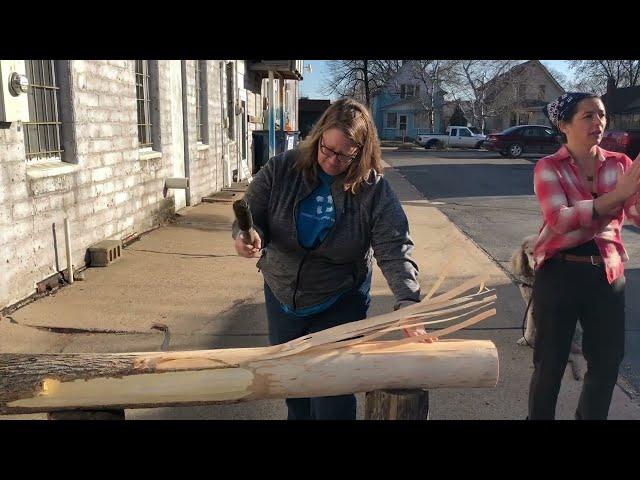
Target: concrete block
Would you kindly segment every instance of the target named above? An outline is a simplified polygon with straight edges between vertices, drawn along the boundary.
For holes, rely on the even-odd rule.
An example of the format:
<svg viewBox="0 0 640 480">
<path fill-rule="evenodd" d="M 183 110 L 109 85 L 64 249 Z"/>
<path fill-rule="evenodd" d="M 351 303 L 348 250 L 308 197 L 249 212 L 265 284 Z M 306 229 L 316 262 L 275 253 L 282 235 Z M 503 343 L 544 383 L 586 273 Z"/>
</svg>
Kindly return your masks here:
<svg viewBox="0 0 640 480">
<path fill-rule="evenodd" d="M 104 240 L 88 249 L 90 254 L 90 263 L 91 267 L 103 266 L 107 266 L 121 258 L 122 248 L 122 242 L 119 240 Z"/>
</svg>

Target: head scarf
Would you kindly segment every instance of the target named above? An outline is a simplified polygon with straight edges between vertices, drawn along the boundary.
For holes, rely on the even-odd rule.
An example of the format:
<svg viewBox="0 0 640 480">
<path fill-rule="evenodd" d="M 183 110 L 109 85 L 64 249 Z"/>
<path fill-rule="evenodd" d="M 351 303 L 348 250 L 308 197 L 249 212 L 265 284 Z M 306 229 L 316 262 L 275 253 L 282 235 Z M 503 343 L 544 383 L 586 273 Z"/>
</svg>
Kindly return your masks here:
<svg viewBox="0 0 640 480">
<path fill-rule="evenodd" d="M 567 92 L 559 97 L 555 100 L 544 107 L 543 111 L 546 116 L 554 126 L 558 127 L 560 121 L 568 121 L 567 114 L 572 106 L 585 98 L 594 97 L 595 95 L 591 93 L 575 92 Z"/>
</svg>

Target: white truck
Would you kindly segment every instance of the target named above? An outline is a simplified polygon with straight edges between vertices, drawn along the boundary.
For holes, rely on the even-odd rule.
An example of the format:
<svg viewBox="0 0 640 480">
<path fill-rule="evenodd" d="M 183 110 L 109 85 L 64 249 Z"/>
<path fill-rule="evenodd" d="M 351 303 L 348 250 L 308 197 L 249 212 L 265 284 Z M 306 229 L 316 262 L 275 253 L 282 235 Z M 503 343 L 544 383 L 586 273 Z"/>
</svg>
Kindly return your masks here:
<svg viewBox="0 0 640 480">
<path fill-rule="evenodd" d="M 418 134 L 415 141 L 418 145 L 423 146 L 428 149 L 436 147 L 440 148 L 444 147 L 481 148 L 486 138 L 485 135 L 473 133 L 468 127 L 462 126 L 448 126 L 445 134 Z"/>
</svg>

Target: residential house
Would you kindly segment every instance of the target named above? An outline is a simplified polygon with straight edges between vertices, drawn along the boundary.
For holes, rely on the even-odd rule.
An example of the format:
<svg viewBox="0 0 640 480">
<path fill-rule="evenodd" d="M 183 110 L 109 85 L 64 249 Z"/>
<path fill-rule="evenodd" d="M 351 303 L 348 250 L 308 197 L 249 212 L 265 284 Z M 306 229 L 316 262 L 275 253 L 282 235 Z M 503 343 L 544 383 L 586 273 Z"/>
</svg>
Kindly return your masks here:
<svg viewBox="0 0 640 480">
<path fill-rule="evenodd" d="M 65 268 L 63 219 L 69 219 L 72 235 L 72 259 L 75 270 L 84 267 L 89 259 L 87 248 L 103 240 L 123 240 L 154 227 L 183 207 L 199 203 L 201 199 L 252 175 L 252 129 L 275 129 L 269 119 L 286 117 L 297 127 L 297 82 L 301 77 L 301 61 L 290 61 L 285 65 L 260 65 L 261 60 L 1 60 L 0 133 L 0 258 L 4 270 L 0 278 L 0 310 L 32 295 L 45 280 L 58 277 Z M 8 80 L 13 72 L 24 75 L 30 84 L 28 91 L 17 95 L 7 93 Z M 168 178 L 182 179 L 182 188 L 166 189 Z"/>
<path fill-rule="evenodd" d="M 551 125 L 542 112 L 544 106 L 565 92 L 564 88 L 560 85 L 546 67 L 539 60 L 531 60 L 517 65 L 508 71 L 488 82 L 485 87 L 486 109 L 492 115 L 486 118 L 485 132 L 499 132 L 511 126 L 526 124 Z"/>
<path fill-rule="evenodd" d="M 623 88 L 616 88 L 610 84 L 605 95 L 601 96 L 606 107 L 609 123 L 607 128 L 613 130 L 640 130 L 640 86 L 635 86 Z"/>
<path fill-rule="evenodd" d="M 415 61 L 407 61 L 400 68 L 387 82 L 378 94 L 372 99 L 372 111 L 379 138 L 383 140 L 412 140 L 421 132 L 441 131 L 443 127 L 443 115 L 444 91 L 436 86 L 434 97 L 432 103 L 430 96 L 431 85 L 427 85 L 414 74 Z M 433 105 L 433 113 L 424 107 Z"/>
</svg>

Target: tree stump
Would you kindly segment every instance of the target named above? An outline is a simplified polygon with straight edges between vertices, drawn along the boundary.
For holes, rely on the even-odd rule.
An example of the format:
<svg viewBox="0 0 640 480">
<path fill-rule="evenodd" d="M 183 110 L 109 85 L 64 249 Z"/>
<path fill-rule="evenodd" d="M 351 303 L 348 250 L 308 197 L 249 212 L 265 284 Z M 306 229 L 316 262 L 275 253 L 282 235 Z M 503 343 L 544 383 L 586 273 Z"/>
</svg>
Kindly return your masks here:
<svg viewBox="0 0 640 480">
<path fill-rule="evenodd" d="M 386 389 L 384 390 L 377 390 L 366 393 L 365 416 L 365 420 L 428 420 L 429 408 L 428 391 L 419 389 Z"/>
</svg>

